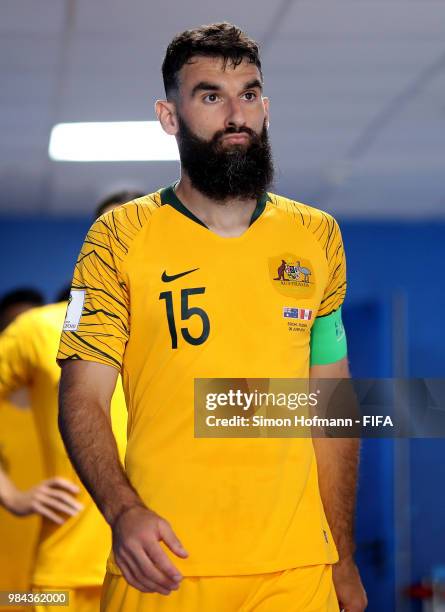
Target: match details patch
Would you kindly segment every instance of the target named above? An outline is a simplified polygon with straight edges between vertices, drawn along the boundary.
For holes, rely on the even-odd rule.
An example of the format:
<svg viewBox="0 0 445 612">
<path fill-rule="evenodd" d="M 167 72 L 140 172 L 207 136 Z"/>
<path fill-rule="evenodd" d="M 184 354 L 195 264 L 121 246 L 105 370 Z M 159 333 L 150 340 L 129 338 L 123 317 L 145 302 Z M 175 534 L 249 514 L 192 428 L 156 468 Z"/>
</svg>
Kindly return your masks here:
<svg viewBox="0 0 445 612">
<path fill-rule="evenodd" d="M 78 327 L 82 313 L 85 297 L 85 290 L 72 290 L 69 298 L 67 311 L 63 327 L 63 331 L 76 331 Z"/>
<path fill-rule="evenodd" d="M 313 311 L 310 309 L 301 308 L 287 307 L 283 307 L 283 317 L 288 318 L 306 320 L 311 320 Z"/>
<path fill-rule="evenodd" d="M 284 295 L 293 297 L 298 296 L 308 298 L 314 294 L 316 285 L 315 272 L 312 263 L 307 259 L 298 255 L 287 253 L 283 254 L 269 259 L 269 269 L 270 279 L 275 289 Z"/>
</svg>

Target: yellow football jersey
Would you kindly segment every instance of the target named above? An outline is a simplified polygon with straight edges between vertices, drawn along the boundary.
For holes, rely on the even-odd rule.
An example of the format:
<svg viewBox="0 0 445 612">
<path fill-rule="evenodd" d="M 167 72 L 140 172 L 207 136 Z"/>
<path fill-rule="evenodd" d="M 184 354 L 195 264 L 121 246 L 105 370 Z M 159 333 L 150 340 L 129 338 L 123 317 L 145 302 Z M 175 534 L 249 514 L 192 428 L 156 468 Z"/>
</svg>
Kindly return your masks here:
<svg viewBox="0 0 445 612">
<path fill-rule="evenodd" d="M 13 481 L 18 488 L 23 489 L 29 488 L 42 479 L 43 473 L 40 450 L 33 420 L 29 409 L 18 408 L 8 400 L 0 400 L 0 466 Z M 31 571 L 34 561 L 35 550 L 40 522 L 38 516 L 26 517 L 15 517 L 0 506 L 0 591 L 29 590 Z M 11 608 L 0 605 L 0 612 Z"/>
<path fill-rule="evenodd" d="M 60 371 L 55 361 L 67 303 L 58 303 L 30 310 L 19 317 L 0 335 L 0 396 L 4 396 L 12 390 L 25 386 L 30 390 L 31 405 L 42 450 L 44 477 L 62 476 L 78 485 L 80 489 L 78 500 L 84 504 L 84 509 L 76 516 L 67 518 L 63 525 L 58 525 L 43 518 L 38 545 L 37 556 L 32 580 L 34 584 L 49 586 L 82 586 L 101 584 L 104 576 L 105 564 L 111 541 L 110 529 L 88 494 L 81 484 L 67 456 L 58 428 L 58 386 Z M 126 406 L 121 384 L 117 384 L 112 404 L 112 418 L 118 445 L 123 456 L 126 436 Z M 28 462 L 34 462 L 34 456 L 28 456 Z"/>
<path fill-rule="evenodd" d="M 203 439 L 194 437 L 194 378 L 307 378 L 309 373 L 310 333 L 315 317 L 328 315 L 341 306 L 346 289 L 345 262 L 340 230 L 334 218 L 319 210 L 269 193 L 259 200 L 249 228 L 239 237 L 222 237 L 211 231 L 182 204 L 171 187 L 126 204 L 101 217 L 90 229 L 78 259 L 72 286 L 72 301 L 67 312 L 58 358 L 91 360 L 113 366 L 122 372 L 129 415 L 126 469 L 130 480 L 147 506 L 168 520 L 190 555 L 184 561 L 169 554 L 183 575 L 227 575 L 271 572 L 292 567 L 336 562 L 337 554 L 320 499 L 315 458 L 311 439 Z M 298 325 L 285 314 L 288 308 L 297 310 Z M 108 567 L 112 573 L 120 573 L 111 554 Z"/>
</svg>

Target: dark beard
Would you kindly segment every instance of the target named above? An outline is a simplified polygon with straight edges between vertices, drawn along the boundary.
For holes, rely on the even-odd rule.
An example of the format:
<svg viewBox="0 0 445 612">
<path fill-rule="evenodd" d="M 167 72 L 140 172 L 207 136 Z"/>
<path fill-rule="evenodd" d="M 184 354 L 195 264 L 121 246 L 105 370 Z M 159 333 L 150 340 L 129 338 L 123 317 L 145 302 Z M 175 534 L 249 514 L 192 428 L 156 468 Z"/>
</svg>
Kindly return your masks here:
<svg viewBox="0 0 445 612">
<path fill-rule="evenodd" d="M 229 199 L 258 199 L 270 186 L 273 180 L 274 170 L 270 145 L 265 120 L 261 134 L 257 134 L 249 128 L 243 127 L 239 129 L 229 128 L 216 132 L 210 141 L 203 140 L 194 134 L 180 116 L 179 123 L 178 144 L 182 166 L 187 173 L 194 188 L 213 200 L 224 202 Z M 246 145 L 232 145 L 228 147 L 221 146 L 221 137 L 233 133 L 246 133 L 250 135 L 250 143 Z"/>
</svg>

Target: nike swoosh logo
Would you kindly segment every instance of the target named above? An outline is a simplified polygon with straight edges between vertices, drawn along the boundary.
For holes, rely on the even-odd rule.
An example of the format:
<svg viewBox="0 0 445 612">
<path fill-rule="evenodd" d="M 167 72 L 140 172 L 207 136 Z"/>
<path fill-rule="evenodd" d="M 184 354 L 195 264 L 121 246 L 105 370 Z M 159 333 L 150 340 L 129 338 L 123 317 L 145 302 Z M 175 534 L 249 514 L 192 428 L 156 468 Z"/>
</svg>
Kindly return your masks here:
<svg viewBox="0 0 445 612">
<path fill-rule="evenodd" d="M 162 273 L 161 280 L 164 282 L 170 282 L 182 277 L 195 271 L 199 269 L 200 268 L 197 268 L 186 271 L 173 275 L 168 275 L 166 271 L 164 269 L 163 275 Z"/>
</svg>

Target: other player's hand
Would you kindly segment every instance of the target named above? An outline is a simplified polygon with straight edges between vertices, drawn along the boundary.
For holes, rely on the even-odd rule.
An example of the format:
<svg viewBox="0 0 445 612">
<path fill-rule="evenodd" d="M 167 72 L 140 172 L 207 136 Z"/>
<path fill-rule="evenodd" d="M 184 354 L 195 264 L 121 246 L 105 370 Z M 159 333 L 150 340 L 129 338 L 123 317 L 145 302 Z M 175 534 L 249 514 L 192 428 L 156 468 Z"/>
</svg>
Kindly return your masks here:
<svg viewBox="0 0 445 612">
<path fill-rule="evenodd" d="M 17 516 L 27 516 L 33 514 L 38 514 L 52 521 L 57 524 L 63 524 L 67 517 L 63 515 L 74 516 L 83 509 L 83 505 L 75 499 L 74 495 L 79 492 L 79 488 L 73 483 L 61 477 L 54 477 L 43 481 L 24 492 L 14 488 L 11 492 L 5 505 L 10 512 Z"/>
<path fill-rule="evenodd" d="M 363 612 L 366 608 L 368 603 L 366 593 L 362 584 L 358 569 L 352 558 L 348 558 L 339 562 L 333 566 L 333 581 L 339 603 L 340 609 L 346 612 Z"/>
<path fill-rule="evenodd" d="M 113 549 L 116 562 L 121 570 L 124 577 L 130 585 L 143 592 L 156 592 L 168 596 L 172 590 L 177 590 L 182 579 L 180 572 L 174 566 L 160 545 L 161 540 L 177 557 L 186 558 L 188 555 L 168 522 L 154 512 L 142 506 L 133 506 L 119 515 L 112 526 L 113 536 Z"/>
</svg>

